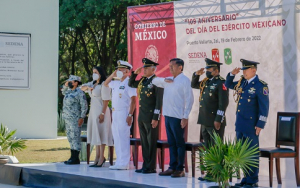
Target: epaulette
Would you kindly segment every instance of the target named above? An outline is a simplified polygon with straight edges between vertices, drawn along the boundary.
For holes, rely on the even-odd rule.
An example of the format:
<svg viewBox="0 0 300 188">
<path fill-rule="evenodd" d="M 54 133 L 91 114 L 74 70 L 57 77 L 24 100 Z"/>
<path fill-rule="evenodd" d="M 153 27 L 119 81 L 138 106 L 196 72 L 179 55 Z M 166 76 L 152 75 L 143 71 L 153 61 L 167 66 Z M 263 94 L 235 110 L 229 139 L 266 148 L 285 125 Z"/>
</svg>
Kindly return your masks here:
<svg viewBox="0 0 300 188">
<path fill-rule="evenodd" d="M 260 82 L 265 85 L 269 85 L 267 83 L 260 79 L 259 80 Z"/>
<path fill-rule="evenodd" d="M 243 74 L 242 76 L 241 74 L 241 78 L 244 78 Z"/>
<path fill-rule="evenodd" d="M 220 81 L 221 80 L 226 80 L 221 76 L 219 76 Z"/>
</svg>

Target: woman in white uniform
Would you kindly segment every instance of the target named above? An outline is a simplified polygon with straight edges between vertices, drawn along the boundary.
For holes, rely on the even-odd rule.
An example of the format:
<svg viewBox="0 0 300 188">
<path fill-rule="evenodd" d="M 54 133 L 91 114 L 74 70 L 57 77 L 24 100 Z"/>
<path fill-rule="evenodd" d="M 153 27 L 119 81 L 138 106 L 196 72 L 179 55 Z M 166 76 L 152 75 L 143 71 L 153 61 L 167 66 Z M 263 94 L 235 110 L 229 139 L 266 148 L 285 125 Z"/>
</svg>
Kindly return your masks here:
<svg viewBox="0 0 300 188">
<path fill-rule="evenodd" d="M 104 154 L 105 146 L 113 146 L 113 140 L 111 126 L 111 115 L 110 111 L 108 107 L 109 100 L 111 100 L 111 89 L 103 86 L 103 82 L 107 79 L 104 71 L 101 67 L 93 67 L 93 81 L 85 84 L 81 88 L 82 90 L 88 92 L 91 99 L 90 109 L 89 114 L 87 126 L 87 143 L 96 146 L 96 157 L 93 165 L 89 167 L 102 167 L 106 160 Z"/>
</svg>

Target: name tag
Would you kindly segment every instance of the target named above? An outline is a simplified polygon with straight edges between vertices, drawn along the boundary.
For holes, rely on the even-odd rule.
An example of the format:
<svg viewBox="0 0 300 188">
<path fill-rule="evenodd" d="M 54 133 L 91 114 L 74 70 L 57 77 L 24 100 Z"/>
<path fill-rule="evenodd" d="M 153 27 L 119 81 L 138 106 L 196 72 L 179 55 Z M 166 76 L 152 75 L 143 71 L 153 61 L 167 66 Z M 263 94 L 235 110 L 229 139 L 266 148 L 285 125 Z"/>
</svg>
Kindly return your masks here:
<svg viewBox="0 0 300 188">
<path fill-rule="evenodd" d="M 125 89 L 125 86 L 120 86 L 119 89 Z"/>
</svg>

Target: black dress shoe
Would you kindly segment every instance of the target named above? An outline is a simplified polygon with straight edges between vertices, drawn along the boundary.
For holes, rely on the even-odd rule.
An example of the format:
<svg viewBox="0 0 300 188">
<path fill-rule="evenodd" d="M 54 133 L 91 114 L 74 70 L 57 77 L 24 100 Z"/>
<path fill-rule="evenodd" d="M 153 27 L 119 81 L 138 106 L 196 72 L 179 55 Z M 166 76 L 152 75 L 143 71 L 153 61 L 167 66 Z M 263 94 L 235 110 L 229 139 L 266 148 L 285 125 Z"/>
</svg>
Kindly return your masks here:
<svg viewBox="0 0 300 188">
<path fill-rule="evenodd" d="M 142 173 L 143 172 L 143 168 L 135 170 L 136 173 Z"/>
<path fill-rule="evenodd" d="M 157 173 L 155 169 L 145 169 L 141 172 L 144 174 Z"/>
<path fill-rule="evenodd" d="M 248 183 L 244 185 L 244 188 L 257 187 L 258 187 L 258 183 Z"/>
<path fill-rule="evenodd" d="M 241 183 L 236 183 L 235 186 L 243 187 L 243 186 L 247 184 L 243 182 L 239 182 Z"/>
<path fill-rule="evenodd" d="M 213 182 L 211 180 L 207 179 L 207 176 L 203 177 L 199 177 L 198 180 L 200 181 Z M 209 175 L 209 177 L 210 177 L 210 176 Z"/>
</svg>

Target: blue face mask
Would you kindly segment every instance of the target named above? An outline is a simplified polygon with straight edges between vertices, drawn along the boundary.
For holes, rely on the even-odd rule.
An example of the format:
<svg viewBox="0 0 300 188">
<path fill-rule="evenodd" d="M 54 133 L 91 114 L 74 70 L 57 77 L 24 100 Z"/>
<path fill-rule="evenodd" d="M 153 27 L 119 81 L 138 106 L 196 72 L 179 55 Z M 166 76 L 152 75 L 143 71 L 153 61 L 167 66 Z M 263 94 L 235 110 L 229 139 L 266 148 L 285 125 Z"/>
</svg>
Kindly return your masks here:
<svg viewBox="0 0 300 188">
<path fill-rule="evenodd" d="M 210 79 L 213 77 L 212 72 L 208 71 L 206 71 L 206 77 Z"/>
</svg>

